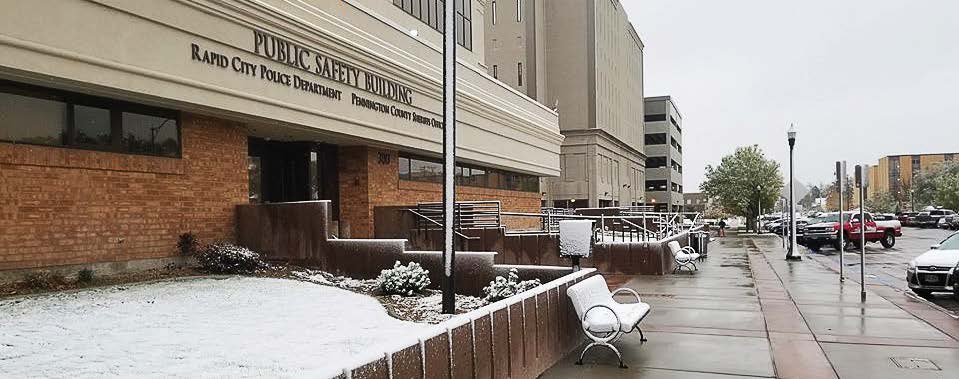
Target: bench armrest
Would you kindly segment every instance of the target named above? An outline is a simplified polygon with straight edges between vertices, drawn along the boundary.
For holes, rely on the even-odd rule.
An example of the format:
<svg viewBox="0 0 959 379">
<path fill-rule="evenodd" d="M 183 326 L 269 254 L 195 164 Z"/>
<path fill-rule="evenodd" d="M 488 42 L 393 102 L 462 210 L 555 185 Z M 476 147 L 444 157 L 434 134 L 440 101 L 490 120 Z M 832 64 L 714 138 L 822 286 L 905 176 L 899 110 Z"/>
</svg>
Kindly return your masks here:
<svg viewBox="0 0 959 379">
<path fill-rule="evenodd" d="M 587 309 L 583 314 L 583 317 L 581 321 L 583 330 L 592 340 L 599 342 L 608 342 L 617 338 L 621 331 L 621 321 L 619 315 L 610 307 L 604 304 L 596 304 Z M 586 327 L 585 322 L 590 311 L 597 308 L 604 308 L 614 315 L 616 322 L 612 327 L 614 330 L 607 336 L 603 337 L 595 334 Z"/>
<path fill-rule="evenodd" d="M 622 287 L 617 289 L 612 292 L 612 296 L 616 296 L 619 292 L 627 292 L 632 294 L 635 298 L 637 303 L 641 303 L 642 302 L 640 298 L 640 297 L 636 291 L 630 288 L 626 287 Z"/>
</svg>

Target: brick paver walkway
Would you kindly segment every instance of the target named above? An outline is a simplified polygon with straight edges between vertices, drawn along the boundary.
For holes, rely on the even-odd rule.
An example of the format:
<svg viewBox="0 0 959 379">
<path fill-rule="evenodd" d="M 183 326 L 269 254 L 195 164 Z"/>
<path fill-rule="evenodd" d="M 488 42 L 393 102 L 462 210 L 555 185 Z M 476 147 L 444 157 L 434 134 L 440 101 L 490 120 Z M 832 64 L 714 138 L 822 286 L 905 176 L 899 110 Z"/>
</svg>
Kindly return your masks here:
<svg viewBox="0 0 959 379">
<path fill-rule="evenodd" d="M 700 271 L 662 276 L 638 276 L 626 281 L 653 309 L 642 325 L 649 341 L 641 344 L 638 335 L 627 335 L 617 344 L 630 368 L 620 370 L 612 353 L 598 349 L 591 350 L 583 366 L 573 365 L 580 351 L 576 350 L 542 376 L 548 378 L 611 377 L 675 378 L 775 377 L 790 378 L 942 378 L 959 376 L 959 322 L 930 307 L 892 290 L 868 286 L 866 303 L 860 303 L 859 283 L 849 280 L 840 285 L 836 271 L 813 259 L 786 263 L 780 240 L 770 236 L 732 236 L 714 241 L 710 246 L 710 257 L 700 265 Z M 896 361 L 903 365 L 917 368 L 900 368 Z"/>
</svg>

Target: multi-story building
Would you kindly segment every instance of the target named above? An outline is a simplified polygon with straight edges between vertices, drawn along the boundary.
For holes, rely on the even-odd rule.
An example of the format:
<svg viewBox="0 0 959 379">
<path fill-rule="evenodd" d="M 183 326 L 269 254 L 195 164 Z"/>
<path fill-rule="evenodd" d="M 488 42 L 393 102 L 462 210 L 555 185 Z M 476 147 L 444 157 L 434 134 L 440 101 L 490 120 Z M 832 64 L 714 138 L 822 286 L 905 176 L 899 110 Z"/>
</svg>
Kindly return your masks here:
<svg viewBox="0 0 959 379">
<path fill-rule="evenodd" d="M 237 205 L 259 202 L 285 202 L 316 199 L 330 200 L 340 236 L 375 237 L 374 209 L 442 200 L 439 157 L 442 151 L 442 0 L 364 0 L 318 1 L 297 0 L 141 1 L 38 0 L 7 2 L 0 16 L 0 242 L 0 270 L 103 262 L 160 261 L 174 257 L 178 234 L 192 232 L 205 241 L 234 239 Z M 537 212 L 541 204 L 540 177 L 559 175 L 561 140 L 557 113 L 487 75 L 484 30 L 487 0 L 457 1 L 458 59 L 458 200 L 501 200 L 505 210 Z"/>
<path fill-rule="evenodd" d="M 910 204 L 910 192 L 913 178 L 921 172 L 931 170 L 941 163 L 954 160 L 959 153 L 938 153 L 932 154 L 891 155 L 880 158 L 876 165 L 869 166 L 867 193 L 869 198 L 883 194 L 890 194 L 902 204 Z"/>
<path fill-rule="evenodd" d="M 705 193 L 699 192 L 695 193 L 683 193 L 684 201 L 684 206 L 683 208 L 685 212 L 694 212 L 702 214 L 705 214 L 709 203 L 708 198 Z"/>
<path fill-rule="evenodd" d="M 646 205 L 653 206 L 657 211 L 681 212 L 684 204 L 683 200 L 682 131 L 682 116 L 671 96 L 662 96 L 645 98 L 645 133 L 646 173 L 645 187 L 647 200 Z"/>
<path fill-rule="evenodd" d="M 558 177 L 542 179 L 543 205 L 561 207 L 595 207 L 637 205 L 644 202 L 645 158 L 643 143 L 643 44 L 618 0 L 489 0 L 486 17 L 486 61 L 489 74 L 559 112 L 560 128 L 564 138 L 560 160 L 561 173 Z"/>
</svg>

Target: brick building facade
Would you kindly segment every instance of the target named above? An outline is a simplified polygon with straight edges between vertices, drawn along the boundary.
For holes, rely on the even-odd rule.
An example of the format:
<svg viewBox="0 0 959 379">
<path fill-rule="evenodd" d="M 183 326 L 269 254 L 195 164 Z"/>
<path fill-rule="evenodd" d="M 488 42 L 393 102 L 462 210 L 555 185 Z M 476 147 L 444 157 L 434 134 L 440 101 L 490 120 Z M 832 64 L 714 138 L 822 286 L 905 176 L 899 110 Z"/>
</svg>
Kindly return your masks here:
<svg viewBox="0 0 959 379">
<path fill-rule="evenodd" d="M 431 183 L 400 179 L 397 163 L 399 154 L 397 150 L 362 147 L 355 147 L 341 153 L 340 186 L 340 219 L 349 222 L 350 233 L 353 238 L 369 238 L 374 235 L 373 224 L 374 208 L 382 206 L 402 206 L 428 202 L 437 202 L 442 200 L 442 186 L 437 183 Z M 505 190 L 464 186 L 457 186 L 457 201 L 480 201 L 499 200 L 505 211 L 539 213 L 541 204 L 541 194 L 537 192 Z M 507 226 L 517 228 L 530 226 L 529 221 L 509 220 Z"/>
<path fill-rule="evenodd" d="M 187 114 L 182 119 L 182 158 L 178 159 L 53 147 L 0 143 L 0 248 L 0 270 L 168 257 L 174 256 L 178 234 L 190 231 L 205 241 L 232 239 L 234 231 L 234 206 L 247 201 L 246 135 L 233 123 Z"/>
<path fill-rule="evenodd" d="M 267 1 L 190 1 L 38 0 L 9 3 L 0 17 L 0 271 L 46 267 L 168 260 L 176 255 L 177 236 L 192 231 L 204 242 L 235 239 L 236 206 L 253 202 L 280 202 L 331 199 L 334 217 L 351 238 L 373 238 L 375 208 L 441 201 L 441 185 L 433 179 L 435 167 L 425 167 L 442 152 L 442 35 L 425 20 L 392 2 L 357 0 L 343 2 Z M 459 170 L 472 172 L 469 183 L 458 187 L 456 200 L 499 200 L 504 211 L 537 212 L 541 201 L 538 178 L 559 175 L 560 134 L 557 113 L 486 74 L 482 26 L 486 1 L 470 0 L 459 15 L 473 32 L 461 38 L 458 50 L 457 126 Z M 295 64 L 277 54 L 279 48 L 298 52 Z"/>
</svg>

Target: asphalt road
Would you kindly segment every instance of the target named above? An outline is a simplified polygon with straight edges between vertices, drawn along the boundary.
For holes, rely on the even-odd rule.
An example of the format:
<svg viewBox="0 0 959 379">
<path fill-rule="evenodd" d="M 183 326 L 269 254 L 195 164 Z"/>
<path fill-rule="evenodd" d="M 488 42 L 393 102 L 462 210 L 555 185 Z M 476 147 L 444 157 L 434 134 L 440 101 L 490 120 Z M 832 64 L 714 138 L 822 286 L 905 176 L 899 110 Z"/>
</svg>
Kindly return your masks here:
<svg viewBox="0 0 959 379">
<path fill-rule="evenodd" d="M 885 249 L 878 243 L 869 243 L 866 247 L 866 269 L 867 283 L 878 283 L 909 291 L 905 278 L 905 272 L 908 262 L 917 256 L 929 250 L 929 246 L 937 243 L 956 231 L 936 229 L 926 229 L 903 227 L 903 237 L 898 238 L 895 246 L 890 249 Z M 946 309 L 954 314 L 959 315 L 959 301 L 950 293 L 934 293 L 928 300 Z M 859 275 L 860 258 L 858 251 L 853 252 L 847 251 L 844 257 L 847 275 Z M 821 255 L 838 262 L 840 256 L 833 250 L 827 247 L 822 249 Z M 807 250 L 807 254 L 816 254 L 811 252 Z"/>
</svg>

